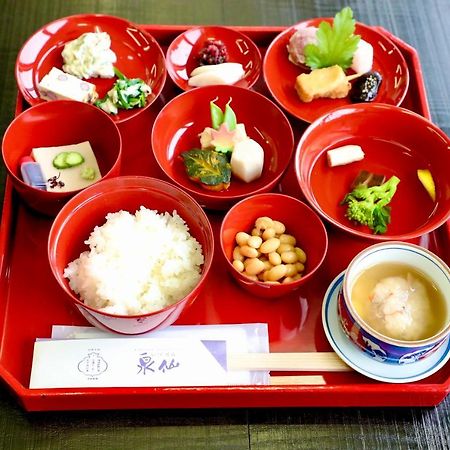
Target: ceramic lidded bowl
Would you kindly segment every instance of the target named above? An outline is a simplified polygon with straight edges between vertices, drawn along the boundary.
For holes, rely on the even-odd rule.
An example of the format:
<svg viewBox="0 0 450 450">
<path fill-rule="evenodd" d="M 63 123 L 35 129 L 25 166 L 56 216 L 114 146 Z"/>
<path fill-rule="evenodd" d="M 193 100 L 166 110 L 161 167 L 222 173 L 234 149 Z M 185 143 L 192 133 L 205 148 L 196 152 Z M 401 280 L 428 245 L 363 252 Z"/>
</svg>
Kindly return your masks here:
<svg viewBox="0 0 450 450">
<path fill-rule="evenodd" d="M 152 147 L 156 160 L 167 177 L 173 182 L 189 193 L 204 207 L 219 210 L 225 210 L 239 201 L 251 195 L 269 191 L 273 189 L 287 168 L 292 156 L 294 141 L 291 125 L 281 110 L 267 98 L 254 91 L 234 86 L 210 86 L 190 90 L 176 97 L 165 105 L 156 118 L 152 131 Z M 264 164 L 261 177 L 249 183 L 240 180 L 232 175 L 230 188 L 219 192 L 205 189 L 197 183 L 189 179 L 181 156 L 182 152 L 195 148 L 200 148 L 199 134 L 207 127 L 211 127 L 210 104 L 211 100 L 223 110 L 228 102 L 237 116 L 237 123 L 243 123 L 249 138 L 253 139 L 261 145 L 264 151 Z"/>
<path fill-rule="evenodd" d="M 41 190 L 24 182 L 20 172 L 20 163 L 22 158 L 30 156 L 34 148 L 60 146 L 80 143 L 84 141 L 89 141 L 98 164 L 103 180 L 119 175 L 121 163 L 122 139 L 117 126 L 111 117 L 95 106 L 86 103 L 64 100 L 55 101 L 42 103 L 27 109 L 15 118 L 5 132 L 2 144 L 2 155 L 7 170 L 14 187 L 26 204 L 37 211 L 54 217 L 65 203 L 79 191 L 59 192 L 48 190 Z"/>
<path fill-rule="evenodd" d="M 446 341 L 450 333 L 450 269 L 443 261 L 431 252 L 414 244 L 393 241 L 386 243 L 376 244 L 362 251 L 353 259 L 348 267 L 344 277 L 343 288 L 338 297 L 338 313 L 343 330 L 356 345 L 369 356 L 378 361 L 395 364 L 403 364 L 412 363 L 428 356 Z M 373 266 L 385 263 L 393 263 L 406 265 L 423 274 L 431 281 L 442 294 L 445 302 L 446 314 L 444 324 L 436 334 L 425 339 L 413 341 L 394 339 L 380 333 L 367 324 L 358 314 L 351 301 L 352 289 L 356 280 L 364 271 Z"/>
<path fill-rule="evenodd" d="M 224 217 L 220 231 L 220 243 L 222 255 L 225 259 L 228 271 L 238 284 L 253 295 L 269 298 L 279 297 L 296 290 L 309 280 L 321 265 L 325 258 L 328 246 L 328 239 L 326 230 L 318 215 L 306 204 L 292 197 L 286 195 L 273 193 L 265 193 L 249 197 L 236 204 Z M 261 281 L 252 280 L 233 266 L 233 252 L 237 245 L 236 240 L 236 233 L 243 231 L 250 234 L 257 218 L 264 216 L 283 223 L 286 228 L 285 233 L 294 236 L 297 242 L 295 245 L 301 248 L 305 253 L 304 270 L 300 279 L 284 284 L 271 284 Z"/>
<path fill-rule="evenodd" d="M 54 276 L 71 304 L 78 309 L 90 323 L 101 328 L 124 334 L 138 334 L 169 326 L 178 318 L 182 311 L 190 305 L 204 288 L 206 278 L 210 269 L 214 251 L 214 243 L 211 225 L 205 213 L 193 198 L 178 188 L 166 182 L 153 178 L 138 176 L 124 176 L 100 182 L 84 190 L 68 202 L 55 219 L 49 234 L 48 247 L 49 263 Z M 112 314 L 87 306 L 70 287 L 68 281 L 64 276 L 64 270 L 70 262 L 79 257 L 80 253 L 88 249 L 85 241 L 96 226 L 105 224 L 105 216 L 109 213 L 124 210 L 133 214 L 142 207 L 172 214 L 174 210 L 186 222 L 190 234 L 201 244 L 204 261 L 201 270 L 201 277 L 195 287 L 184 297 L 164 308 L 150 313 L 137 315 L 122 315 Z M 152 251 L 144 247 L 142 251 Z"/>
<path fill-rule="evenodd" d="M 309 203 L 321 216 L 340 229 L 355 236 L 377 241 L 414 239 L 432 231 L 446 222 L 450 217 L 450 178 L 448 174 L 450 165 L 450 138 L 440 129 L 422 116 L 403 108 L 384 104 L 360 104 L 338 108 L 320 117 L 309 126 L 299 141 L 294 159 L 296 177 L 302 191 Z M 351 185 L 362 170 L 385 176 L 386 180 L 394 176 L 400 179 L 396 192 L 389 204 L 391 219 L 384 234 L 375 234 L 367 227 L 349 220 L 346 216 L 347 206 L 340 203 L 352 189 Z M 365 154 L 362 160 L 330 168 L 327 159 L 327 151 L 345 145 L 359 145 Z M 417 170 L 428 170 L 433 178 L 436 191 L 434 202 L 418 178 Z"/>
</svg>

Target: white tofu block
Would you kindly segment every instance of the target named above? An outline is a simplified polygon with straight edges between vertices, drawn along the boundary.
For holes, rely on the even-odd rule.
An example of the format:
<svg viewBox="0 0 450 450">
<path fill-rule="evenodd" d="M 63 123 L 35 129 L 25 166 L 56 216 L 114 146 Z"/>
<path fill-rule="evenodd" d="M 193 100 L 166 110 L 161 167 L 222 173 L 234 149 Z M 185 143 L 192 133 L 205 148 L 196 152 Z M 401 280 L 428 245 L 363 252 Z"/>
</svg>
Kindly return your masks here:
<svg viewBox="0 0 450 450">
<path fill-rule="evenodd" d="M 261 176 L 264 163 L 264 150 L 257 142 L 252 139 L 246 139 L 236 144 L 233 150 L 230 163 L 233 175 L 248 183 L 257 179 Z"/>
<path fill-rule="evenodd" d="M 41 99 L 50 100 L 66 99 L 79 101 L 87 103 L 95 101 L 98 97 L 95 85 L 82 80 L 72 75 L 65 73 L 57 68 L 53 67 L 48 74 L 44 76 L 38 85 L 40 95 Z"/>
<path fill-rule="evenodd" d="M 340 147 L 327 151 L 327 158 L 329 166 L 332 167 L 343 165 L 362 160 L 365 155 L 361 147 L 357 145 L 346 145 L 341 147 Z"/>
<path fill-rule="evenodd" d="M 63 146 L 34 148 L 31 155 L 40 166 L 45 181 L 55 176 L 59 176 L 58 180 L 63 182 L 64 186 L 57 186 L 52 189 L 47 181 L 47 191 L 65 192 L 82 189 L 92 184 L 101 179 L 101 175 L 96 158 L 89 142 L 87 141 L 77 144 Z M 60 152 L 78 152 L 83 156 L 84 162 L 77 166 L 64 169 L 58 169 L 53 166 L 53 160 Z M 82 171 L 87 168 L 93 168 L 96 174 L 92 180 L 83 179 L 81 176 Z"/>
</svg>

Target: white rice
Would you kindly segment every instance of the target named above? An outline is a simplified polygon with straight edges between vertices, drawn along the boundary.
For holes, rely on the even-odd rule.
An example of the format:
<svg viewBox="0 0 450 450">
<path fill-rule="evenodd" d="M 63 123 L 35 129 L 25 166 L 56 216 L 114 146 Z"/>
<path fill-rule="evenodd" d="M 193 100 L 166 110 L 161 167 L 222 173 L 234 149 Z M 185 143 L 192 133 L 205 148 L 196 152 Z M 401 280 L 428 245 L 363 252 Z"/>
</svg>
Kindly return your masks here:
<svg viewBox="0 0 450 450">
<path fill-rule="evenodd" d="M 91 251 L 85 251 L 75 260 L 69 263 L 63 274 L 69 280 L 69 285 L 87 305 L 99 310 L 113 314 L 126 315 L 136 315 L 156 311 L 176 302 L 188 294 L 199 282 L 204 259 L 201 246 L 197 240 L 189 234 L 188 226 L 177 213 L 162 213 L 142 207 L 134 215 L 124 211 L 108 214 L 104 225 L 95 228 L 85 243 L 89 245 Z"/>
</svg>

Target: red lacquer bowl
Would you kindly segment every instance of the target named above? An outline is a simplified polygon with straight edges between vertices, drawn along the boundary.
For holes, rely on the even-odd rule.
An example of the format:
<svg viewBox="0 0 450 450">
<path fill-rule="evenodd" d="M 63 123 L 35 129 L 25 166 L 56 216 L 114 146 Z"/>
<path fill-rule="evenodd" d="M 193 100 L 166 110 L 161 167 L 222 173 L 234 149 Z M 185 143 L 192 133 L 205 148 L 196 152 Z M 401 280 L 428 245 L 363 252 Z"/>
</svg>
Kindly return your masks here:
<svg viewBox="0 0 450 450">
<path fill-rule="evenodd" d="M 118 128 L 109 115 L 94 106 L 85 103 L 62 100 L 57 100 L 40 104 L 27 109 L 14 119 L 4 134 L 2 146 L 2 154 L 5 165 L 14 187 L 21 197 L 30 207 L 39 212 L 49 215 L 55 215 L 67 201 L 79 191 L 62 192 L 44 191 L 26 184 L 22 179 L 20 171 L 20 159 L 26 156 L 30 156 L 33 148 L 68 145 L 89 141 L 98 163 L 103 180 L 120 174 L 122 141 Z"/>
<path fill-rule="evenodd" d="M 297 66 L 289 61 L 287 47 L 290 38 L 295 32 L 298 25 L 318 27 L 322 21 L 332 22 L 333 18 L 316 18 L 299 23 L 289 28 L 276 37 L 267 50 L 263 64 L 263 72 L 266 83 L 272 95 L 281 106 L 292 115 L 307 122 L 311 122 L 326 113 L 334 109 L 351 103 L 348 97 L 341 99 L 316 99 L 309 103 L 305 103 L 300 100 L 294 88 L 296 77 L 302 73 L 309 73 L 310 69 L 305 66 Z M 374 102 L 400 105 L 406 94 L 409 83 L 409 76 L 408 67 L 402 54 L 395 44 L 383 34 L 368 26 L 357 22 L 355 33 L 360 35 L 362 39 L 371 44 L 374 50 L 373 66 L 372 70 L 378 71 L 384 77 Z M 348 70 L 348 75 L 352 71 Z"/>
<path fill-rule="evenodd" d="M 273 298 L 285 295 L 297 289 L 310 280 L 325 258 L 328 246 L 328 239 L 325 227 L 316 213 L 308 206 L 295 198 L 281 194 L 267 193 L 252 196 L 240 202 L 230 209 L 223 220 L 220 231 L 220 242 L 222 254 L 226 261 L 227 269 L 240 286 L 252 294 L 260 297 Z M 253 281 L 235 269 L 232 264 L 233 251 L 236 246 L 235 235 L 242 230 L 250 234 L 257 217 L 266 216 L 283 223 L 286 227 L 286 233 L 293 235 L 297 241 L 296 245 L 303 249 L 307 256 L 304 274 L 299 280 L 284 284 L 269 284 L 258 281 Z"/>
<path fill-rule="evenodd" d="M 292 129 L 286 117 L 275 104 L 262 95 L 251 90 L 232 86 L 210 86 L 188 91 L 174 98 L 162 109 L 155 121 L 152 133 L 152 148 L 157 161 L 161 168 L 170 179 L 192 195 L 202 206 L 213 209 L 225 209 L 240 200 L 253 194 L 270 191 L 276 184 L 287 167 L 291 158 L 294 143 Z M 245 124 L 247 135 L 258 142 L 264 149 L 265 156 L 262 176 L 253 182 L 245 183 L 232 176 L 230 187 L 224 191 L 218 192 L 207 190 L 188 178 L 180 153 L 200 146 L 199 135 L 205 127 L 211 127 L 210 110 L 210 101 L 217 99 L 216 104 L 223 109 L 228 101 L 232 99 L 231 105 L 236 114 L 238 123 Z"/>
<path fill-rule="evenodd" d="M 450 139 L 438 128 L 428 120 L 408 110 L 394 106 L 377 104 L 367 105 L 361 104 L 353 106 L 345 106 L 323 116 L 310 125 L 299 142 L 295 157 L 295 168 L 297 179 L 304 194 L 313 207 L 326 219 L 341 229 L 354 235 L 375 240 L 410 240 L 431 232 L 450 218 Z M 346 194 L 351 191 L 351 184 L 361 170 L 385 175 L 387 180 L 394 175 L 401 179 L 391 203 L 391 221 L 385 234 L 374 235 L 369 228 L 351 222 L 345 216 L 347 207 L 340 204 Z M 327 165 L 326 151 L 347 144 L 360 145 L 365 153 L 364 160 L 332 168 Z M 417 169 L 429 169 L 436 185 L 436 200 L 434 203 L 417 177 Z"/>
<path fill-rule="evenodd" d="M 124 176 L 100 182 L 86 189 L 72 199 L 57 215 L 50 231 L 48 243 L 48 256 L 51 269 L 57 281 L 66 294 L 68 299 L 84 316 L 92 324 L 101 328 L 124 334 L 140 334 L 157 328 L 161 329 L 173 323 L 185 308 L 192 304 L 204 287 L 206 278 L 210 269 L 214 251 L 214 243 L 211 225 L 205 213 L 195 200 L 180 189 L 166 182 L 154 178 L 138 176 Z M 68 263 L 79 257 L 80 253 L 89 249 L 84 242 L 96 226 L 104 225 L 106 214 L 123 210 L 134 213 L 142 206 L 160 212 L 168 211 L 171 215 L 175 209 L 188 226 L 190 234 L 201 244 L 204 257 L 201 279 L 193 290 L 186 296 L 170 306 L 152 313 L 132 316 L 108 314 L 88 306 L 70 289 L 67 279 L 63 277 L 64 270 Z"/>
<path fill-rule="evenodd" d="M 139 28 L 134 24 L 124 19 L 112 16 L 97 14 L 82 14 L 59 19 L 46 25 L 35 33 L 27 40 L 18 54 L 15 70 L 16 79 L 19 89 L 27 102 L 33 105 L 43 102 L 39 97 L 38 82 L 49 72 L 52 67 L 56 67 L 62 70 L 63 61 L 61 53 L 66 43 L 77 38 L 84 33 L 97 31 L 106 32 L 111 36 L 111 48 L 117 56 L 117 62 L 113 65 L 129 78 L 141 78 L 151 87 L 152 92 L 147 98 L 146 107 L 127 110 L 119 110 L 118 115 L 111 115 L 116 122 L 123 122 L 139 114 L 154 102 L 163 89 L 166 77 L 166 72 L 164 55 L 157 41 L 150 35 Z M 97 91 L 101 99 L 112 87 L 117 78 L 109 79 L 93 78 L 86 81 L 96 85 Z"/>
<path fill-rule="evenodd" d="M 242 80 L 238 81 L 235 85 L 240 87 L 249 88 L 255 84 L 259 77 L 261 71 L 262 59 L 258 48 L 252 40 L 244 34 L 233 29 L 219 26 L 203 26 L 191 28 L 179 35 L 170 45 L 166 54 L 166 64 L 169 75 L 176 85 L 183 90 L 188 90 L 194 88 L 188 85 L 189 75 L 195 68 L 199 66 L 198 55 L 205 43 L 210 38 L 220 40 L 225 44 L 228 54 L 228 62 L 234 62 L 242 64 L 245 71 L 245 76 Z"/>
</svg>

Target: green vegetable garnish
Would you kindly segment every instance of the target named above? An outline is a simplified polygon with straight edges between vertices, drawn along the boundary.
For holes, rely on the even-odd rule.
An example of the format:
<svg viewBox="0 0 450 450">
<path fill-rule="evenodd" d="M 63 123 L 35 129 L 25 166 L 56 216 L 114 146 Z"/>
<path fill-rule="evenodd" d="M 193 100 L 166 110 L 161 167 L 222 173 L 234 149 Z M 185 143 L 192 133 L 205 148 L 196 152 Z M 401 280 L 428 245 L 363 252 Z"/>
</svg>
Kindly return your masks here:
<svg viewBox="0 0 450 450">
<path fill-rule="evenodd" d="M 224 119 L 224 115 L 222 111 L 214 102 L 215 101 L 211 101 L 210 104 L 210 110 L 211 118 L 212 128 L 218 130 Z"/>
<path fill-rule="evenodd" d="M 231 167 L 226 156 L 217 152 L 212 150 L 192 149 L 181 154 L 183 159 L 188 176 L 195 181 L 198 181 L 208 186 L 216 186 L 222 183 L 226 184 L 230 182 L 231 176 Z"/>
<path fill-rule="evenodd" d="M 210 103 L 210 110 L 212 127 L 217 131 L 222 124 L 226 124 L 229 131 L 235 130 L 237 123 L 237 119 L 235 114 L 233 110 L 230 105 L 232 100 L 231 98 L 227 104 L 226 104 L 224 113 L 212 100 Z"/>
<path fill-rule="evenodd" d="M 233 110 L 230 106 L 229 103 L 231 102 L 231 98 L 230 100 L 226 105 L 224 114 L 223 121 L 227 126 L 229 131 L 232 131 L 236 129 L 237 121 L 236 115 L 235 114 Z"/>
<path fill-rule="evenodd" d="M 120 79 L 126 79 L 125 75 L 116 67 L 113 68 L 113 69 L 116 76 Z"/>
<path fill-rule="evenodd" d="M 390 207 L 387 206 L 395 194 L 397 186 L 400 181 L 399 177 L 393 176 L 390 179 L 380 186 L 367 187 L 360 185 L 353 189 L 353 191 L 346 195 L 341 204 L 347 204 L 348 208 L 346 213 L 346 217 L 351 220 L 366 225 L 376 234 L 381 234 L 386 232 L 387 226 L 390 222 Z"/>
<path fill-rule="evenodd" d="M 117 114 L 119 109 L 132 109 L 136 107 L 142 107 L 146 105 L 146 96 L 151 93 L 151 88 L 142 80 L 138 78 L 129 79 L 116 68 L 113 69 L 118 78 L 115 83 L 112 89 L 108 92 L 104 98 L 96 101 L 95 105 L 99 107 L 108 113 L 113 114 Z"/>
<path fill-rule="evenodd" d="M 81 172 L 80 174 L 81 178 L 85 179 L 86 180 L 94 180 L 95 178 L 96 172 L 94 168 L 90 167 L 85 167 Z"/>
<path fill-rule="evenodd" d="M 304 49 L 305 59 L 306 64 L 312 69 L 316 69 L 338 65 L 345 69 L 351 66 L 354 54 L 360 40 L 360 35 L 354 35 L 355 27 L 355 21 L 353 18 L 353 13 L 351 7 L 345 7 L 335 15 L 332 26 L 327 22 L 321 22 L 316 35 L 318 43 L 306 45 Z"/>
</svg>

